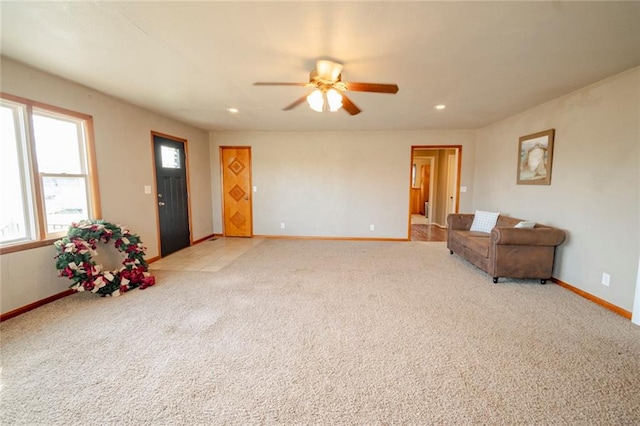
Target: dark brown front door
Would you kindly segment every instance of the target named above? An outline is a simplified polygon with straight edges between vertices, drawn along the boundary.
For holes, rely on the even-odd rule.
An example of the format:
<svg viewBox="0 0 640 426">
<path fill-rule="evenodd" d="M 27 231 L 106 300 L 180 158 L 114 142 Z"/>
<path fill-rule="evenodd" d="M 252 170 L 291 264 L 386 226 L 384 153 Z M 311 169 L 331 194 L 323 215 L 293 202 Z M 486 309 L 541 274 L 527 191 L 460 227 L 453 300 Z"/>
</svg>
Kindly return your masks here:
<svg viewBox="0 0 640 426">
<path fill-rule="evenodd" d="M 224 235 L 230 237 L 249 237 L 253 236 L 252 223 L 251 175 L 251 147 L 221 147 L 221 163 L 223 183 L 224 223 Z"/>
</svg>

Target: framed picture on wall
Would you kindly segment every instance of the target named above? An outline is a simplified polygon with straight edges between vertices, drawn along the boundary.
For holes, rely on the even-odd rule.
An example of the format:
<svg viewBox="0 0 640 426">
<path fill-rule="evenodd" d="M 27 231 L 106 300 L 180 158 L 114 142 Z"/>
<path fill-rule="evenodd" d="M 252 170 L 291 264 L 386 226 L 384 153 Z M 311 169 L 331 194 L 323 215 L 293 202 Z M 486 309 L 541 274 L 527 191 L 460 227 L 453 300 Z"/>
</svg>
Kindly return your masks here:
<svg viewBox="0 0 640 426">
<path fill-rule="evenodd" d="M 524 136 L 519 138 L 518 157 L 517 184 L 526 185 L 550 185 L 551 179 L 554 137 L 555 129 L 551 129 Z"/>
</svg>

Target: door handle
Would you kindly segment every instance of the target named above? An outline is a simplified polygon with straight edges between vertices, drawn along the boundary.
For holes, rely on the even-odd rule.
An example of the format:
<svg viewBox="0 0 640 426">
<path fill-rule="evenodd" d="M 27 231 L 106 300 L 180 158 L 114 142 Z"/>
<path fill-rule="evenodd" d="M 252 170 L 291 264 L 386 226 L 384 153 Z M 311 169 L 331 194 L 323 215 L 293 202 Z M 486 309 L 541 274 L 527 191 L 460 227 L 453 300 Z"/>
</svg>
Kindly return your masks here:
<svg viewBox="0 0 640 426">
<path fill-rule="evenodd" d="M 166 204 L 163 202 L 159 202 L 158 204 L 159 206 L 163 206 Z"/>
<path fill-rule="evenodd" d="M 246 196 L 245 195 L 244 200 L 248 201 L 250 199 L 248 198 L 250 197 Z"/>
</svg>

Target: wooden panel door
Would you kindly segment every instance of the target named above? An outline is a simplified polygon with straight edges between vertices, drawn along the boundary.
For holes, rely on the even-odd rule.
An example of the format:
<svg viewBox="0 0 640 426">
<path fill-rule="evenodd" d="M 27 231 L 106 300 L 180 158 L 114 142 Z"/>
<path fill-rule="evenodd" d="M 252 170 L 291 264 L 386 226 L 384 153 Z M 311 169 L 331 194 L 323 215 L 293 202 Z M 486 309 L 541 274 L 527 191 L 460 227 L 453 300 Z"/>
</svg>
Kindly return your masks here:
<svg viewBox="0 0 640 426">
<path fill-rule="evenodd" d="M 411 195 L 410 205 L 411 203 L 411 214 L 420 214 L 420 188 L 411 188 L 410 197 Z"/>
<path fill-rule="evenodd" d="M 251 237 L 253 233 L 252 226 L 251 172 L 251 147 L 221 147 L 220 151 L 223 185 L 223 209 L 224 235 L 230 237 Z"/>
<path fill-rule="evenodd" d="M 421 199 L 420 210 L 422 214 L 426 215 L 428 212 L 425 211 L 425 202 L 430 202 L 430 181 L 431 169 L 430 164 L 424 164 L 421 169 L 421 188 L 420 186 Z"/>
</svg>

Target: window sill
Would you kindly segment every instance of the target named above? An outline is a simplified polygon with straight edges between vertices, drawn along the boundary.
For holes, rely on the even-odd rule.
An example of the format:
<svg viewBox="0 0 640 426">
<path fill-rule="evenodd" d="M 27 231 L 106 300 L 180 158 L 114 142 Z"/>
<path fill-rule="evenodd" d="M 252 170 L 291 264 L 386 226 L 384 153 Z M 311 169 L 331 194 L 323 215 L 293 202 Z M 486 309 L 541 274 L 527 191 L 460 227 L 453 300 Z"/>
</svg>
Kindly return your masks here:
<svg viewBox="0 0 640 426">
<path fill-rule="evenodd" d="M 19 243 L 12 245 L 8 245 L 0 248 L 0 255 L 22 251 L 53 245 L 54 242 L 62 237 L 55 237 L 44 240 Z"/>
</svg>

